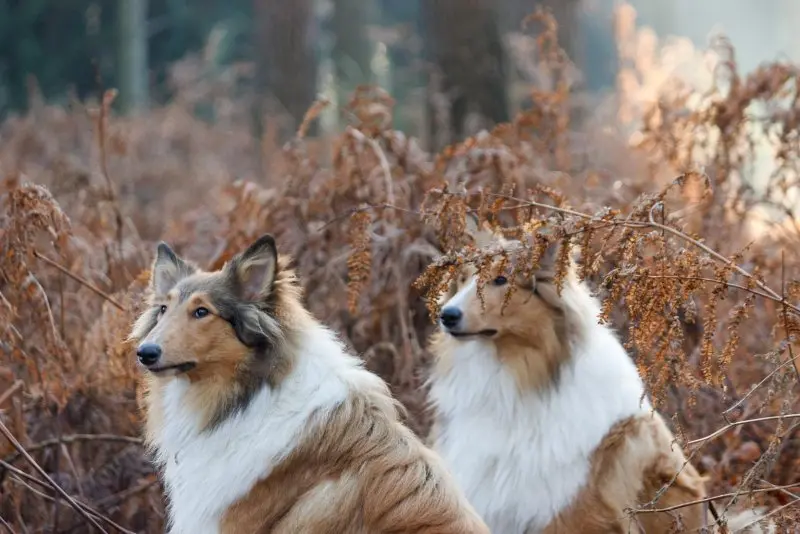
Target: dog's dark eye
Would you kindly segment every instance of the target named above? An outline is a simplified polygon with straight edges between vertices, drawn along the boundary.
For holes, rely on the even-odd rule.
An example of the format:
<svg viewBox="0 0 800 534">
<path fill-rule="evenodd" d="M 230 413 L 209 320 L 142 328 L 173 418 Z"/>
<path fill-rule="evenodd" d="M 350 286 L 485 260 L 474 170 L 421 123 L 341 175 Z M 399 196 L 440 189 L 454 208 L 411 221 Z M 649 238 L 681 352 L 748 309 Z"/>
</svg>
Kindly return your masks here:
<svg viewBox="0 0 800 534">
<path fill-rule="evenodd" d="M 497 286 L 501 286 L 506 284 L 507 283 L 507 279 L 506 277 L 501 275 L 497 277 L 493 280 L 493 284 Z"/>
<path fill-rule="evenodd" d="M 196 318 L 202 318 L 208 315 L 210 311 L 206 308 L 204 307 L 200 307 L 195 310 L 194 309 L 193 316 Z"/>
<path fill-rule="evenodd" d="M 162 314 L 166 313 L 167 310 L 167 306 L 165 305 L 161 305 L 159 310 L 160 314 Z"/>
</svg>

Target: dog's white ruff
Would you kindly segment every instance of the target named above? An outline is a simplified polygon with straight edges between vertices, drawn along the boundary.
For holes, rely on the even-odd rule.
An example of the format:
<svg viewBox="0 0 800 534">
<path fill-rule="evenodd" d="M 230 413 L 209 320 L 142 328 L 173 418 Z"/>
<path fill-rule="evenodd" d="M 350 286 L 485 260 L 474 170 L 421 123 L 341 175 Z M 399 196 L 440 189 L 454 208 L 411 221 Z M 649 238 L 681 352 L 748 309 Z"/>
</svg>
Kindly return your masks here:
<svg viewBox="0 0 800 534">
<path fill-rule="evenodd" d="M 588 478 L 591 454 L 614 424 L 632 415 L 651 411 L 649 401 L 643 397 L 643 384 L 635 366 L 613 332 L 608 327 L 598 324 L 599 305 L 584 285 L 566 285 L 561 297 L 578 317 L 580 333 L 571 349 L 571 362 L 563 369 L 556 389 L 541 392 L 533 391 L 520 395 L 513 375 L 498 360 L 494 343 L 488 340 L 472 339 L 461 342 L 460 347 L 452 354 L 453 366 L 446 374 L 432 378 L 431 400 L 438 410 L 441 426 L 435 446 L 472 503 L 493 532 L 508 534 L 532 534 L 537 533 L 574 499 Z M 459 302 L 471 288 L 468 283 L 449 303 Z"/>
</svg>

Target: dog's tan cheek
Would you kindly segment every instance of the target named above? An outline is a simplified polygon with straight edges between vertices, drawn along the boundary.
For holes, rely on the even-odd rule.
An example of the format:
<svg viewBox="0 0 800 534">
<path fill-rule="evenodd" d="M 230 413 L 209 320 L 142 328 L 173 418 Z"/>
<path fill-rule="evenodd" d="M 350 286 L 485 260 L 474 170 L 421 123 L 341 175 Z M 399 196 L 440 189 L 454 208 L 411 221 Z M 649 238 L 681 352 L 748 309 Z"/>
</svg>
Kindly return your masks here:
<svg viewBox="0 0 800 534">
<path fill-rule="evenodd" d="M 205 350 L 216 360 L 222 361 L 227 360 L 237 360 L 242 358 L 247 349 L 241 343 L 232 328 L 222 318 L 214 318 L 213 323 L 209 323 L 207 327 L 206 344 Z"/>
<path fill-rule="evenodd" d="M 213 359 L 213 349 L 218 335 L 214 324 L 212 323 L 213 319 L 208 319 L 204 321 L 195 319 L 192 324 L 186 326 L 191 326 L 192 335 L 190 345 L 193 352 L 197 358 Z"/>
<path fill-rule="evenodd" d="M 521 289 L 517 288 L 506 303 L 506 294 L 508 290 L 507 286 L 502 286 L 494 289 L 486 299 L 486 307 L 487 313 L 484 317 L 485 328 L 492 328 L 497 330 L 501 333 L 516 333 L 523 322 L 530 320 L 525 318 L 527 310 L 524 303 L 525 298 L 521 293 Z"/>
<path fill-rule="evenodd" d="M 168 321 L 167 323 L 162 325 L 161 345 L 163 355 L 167 358 L 172 360 L 181 349 L 181 344 L 180 327 L 176 323 L 174 318 L 168 318 L 164 316 L 161 321 Z"/>
<path fill-rule="evenodd" d="M 464 330 L 473 331 L 482 330 L 487 323 L 489 318 L 483 311 L 480 300 L 477 295 L 473 295 L 464 302 L 462 309 L 464 316 Z M 492 309 L 491 307 L 487 307 L 487 309 Z"/>
</svg>

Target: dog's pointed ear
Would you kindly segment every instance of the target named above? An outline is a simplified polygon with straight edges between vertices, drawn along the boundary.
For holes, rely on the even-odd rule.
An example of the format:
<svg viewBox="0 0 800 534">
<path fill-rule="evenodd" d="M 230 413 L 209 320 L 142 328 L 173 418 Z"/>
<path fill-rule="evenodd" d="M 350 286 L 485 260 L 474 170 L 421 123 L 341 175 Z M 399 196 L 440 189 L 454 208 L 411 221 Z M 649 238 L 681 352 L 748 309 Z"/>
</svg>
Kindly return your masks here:
<svg viewBox="0 0 800 534">
<path fill-rule="evenodd" d="M 468 235 L 472 236 L 479 232 L 479 219 L 474 213 L 466 212 L 465 231 Z"/>
<path fill-rule="evenodd" d="M 180 258 L 170 247 L 167 243 L 162 241 L 157 245 L 156 256 L 151 269 L 151 278 L 150 282 L 152 290 L 158 295 L 164 295 L 170 291 L 180 280 L 194 273 L 196 269 L 189 263 Z"/>
<path fill-rule="evenodd" d="M 528 245 L 535 250 L 541 250 L 536 267 L 532 273 L 535 278 L 545 279 L 554 277 L 558 260 L 562 245 L 561 239 L 557 239 L 546 227 L 527 234 Z M 542 250 L 542 244 L 546 244 Z"/>
<path fill-rule="evenodd" d="M 536 270 L 545 273 L 554 273 L 556 268 L 556 262 L 557 262 L 561 247 L 561 241 L 557 239 L 550 242 L 544 250 L 539 260 L 539 266 Z"/>
<path fill-rule="evenodd" d="M 477 216 L 471 213 L 467 213 L 466 218 L 465 233 L 469 236 L 476 247 L 481 248 L 488 245 L 494 241 L 495 237 L 494 233 L 489 226 L 485 223 L 481 225 Z"/>
<path fill-rule="evenodd" d="M 265 234 L 255 241 L 244 251 L 231 259 L 228 265 L 229 274 L 235 282 L 235 286 L 241 299 L 248 301 L 258 301 L 268 294 L 276 278 L 278 261 L 276 244 L 273 235 Z"/>
</svg>

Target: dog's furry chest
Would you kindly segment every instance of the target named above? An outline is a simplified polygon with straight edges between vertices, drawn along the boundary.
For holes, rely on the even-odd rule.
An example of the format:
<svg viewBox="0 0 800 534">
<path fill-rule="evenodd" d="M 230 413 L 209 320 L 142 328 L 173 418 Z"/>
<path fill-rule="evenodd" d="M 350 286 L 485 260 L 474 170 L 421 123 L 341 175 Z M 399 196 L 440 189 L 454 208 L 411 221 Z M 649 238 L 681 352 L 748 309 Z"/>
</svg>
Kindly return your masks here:
<svg viewBox="0 0 800 534">
<path fill-rule="evenodd" d="M 316 413 L 332 408 L 344 400 L 347 393 L 343 383 L 330 378 L 323 386 L 317 380 L 314 388 L 307 388 L 307 383 L 287 383 L 277 392 L 265 388 L 256 395 L 244 411 L 230 418 L 211 430 L 199 431 L 195 414 L 185 409 L 184 398 L 188 384 L 176 379 L 164 389 L 163 405 L 165 425 L 159 436 L 156 453 L 157 461 L 164 467 L 164 479 L 167 492 L 171 534 L 202 532 L 213 534 L 219 532 L 220 521 L 229 507 L 250 492 L 260 480 L 264 479 L 296 446 Z"/>
<path fill-rule="evenodd" d="M 173 455 L 164 465 L 164 479 L 168 501 L 170 534 L 180 534 L 194 532 L 206 532 L 214 534 L 219 532 L 220 522 L 227 508 L 237 499 L 247 494 L 254 485 L 245 480 L 234 480 L 225 474 L 238 471 L 233 465 L 228 472 L 209 462 L 204 469 L 198 469 L 198 464 L 204 463 L 197 451 L 187 451 L 183 454 Z"/>
<path fill-rule="evenodd" d="M 231 419 L 213 430 L 198 432 L 191 414 L 177 404 L 181 396 L 180 386 L 176 384 L 165 392 L 165 413 L 168 417 L 162 436 L 162 443 L 157 456 L 164 469 L 164 480 L 167 492 L 171 534 L 198 532 L 218 533 L 221 519 L 228 507 L 248 493 L 261 477 L 266 477 L 285 451 L 290 449 L 301 428 L 299 424 L 274 427 L 264 415 L 256 417 L 258 409 L 268 402 L 269 392 L 265 391 L 258 395 L 244 413 Z M 273 427 L 273 435 L 262 431 Z"/>
<path fill-rule="evenodd" d="M 590 467 L 589 458 L 596 442 L 579 438 L 571 439 L 554 428 L 538 428 L 519 422 L 513 426 L 489 417 L 477 415 L 454 419 L 442 429 L 436 443 L 436 449 L 443 457 L 472 504 L 494 532 L 521 534 L 528 532 L 527 528 L 541 529 L 562 509 L 567 506 L 586 482 Z"/>
<path fill-rule="evenodd" d="M 502 368 L 492 353 L 480 354 L 465 354 L 451 372 L 434 380 L 431 393 L 437 412 L 438 431 L 435 446 L 472 504 L 494 532 L 513 534 L 532 534 L 540 531 L 560 512 L 570 504 L 588 480 L 593 452 L 615 423 L 648 407 L 639 403 L 642 390 L 641 383 L 635 368 L 624 354 L 583 355 L 564 371 L 557 387 L 547 392 L 519 394 L 513 377 Z"/>
</svg>

